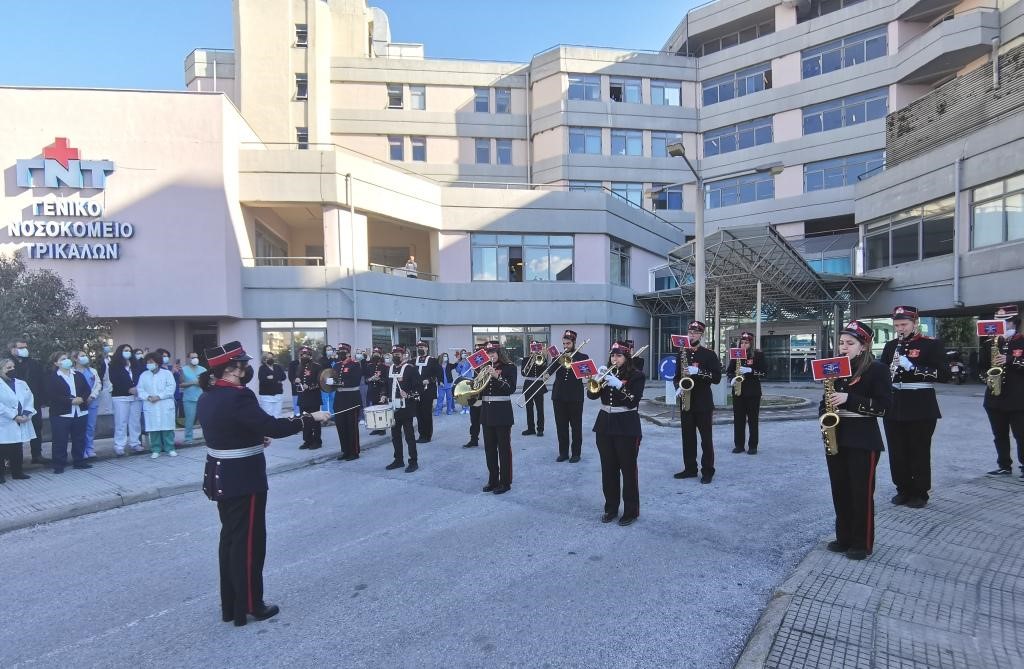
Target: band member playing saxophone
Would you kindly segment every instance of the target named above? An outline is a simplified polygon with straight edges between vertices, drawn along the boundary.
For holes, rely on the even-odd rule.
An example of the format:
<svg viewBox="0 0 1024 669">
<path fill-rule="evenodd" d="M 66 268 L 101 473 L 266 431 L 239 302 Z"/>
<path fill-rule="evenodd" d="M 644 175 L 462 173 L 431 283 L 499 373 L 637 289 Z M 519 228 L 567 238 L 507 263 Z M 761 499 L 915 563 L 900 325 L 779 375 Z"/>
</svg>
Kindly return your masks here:
<svg viewBox="0 0 1024 669">
<path fill-rule="evenodd" d="M 1010 447 L 1010 437 L 1011 431 L 1016 442 L 1016 450 L 1021 479 L 1024 479 L 1024 335 L 1020 332 L 1021 321 L 1017 306 L 1009 305 L 998 308 L 994 317 L 1005 322 L 1005 335 L 982 341 L 980 360 L 980 367 L 983 374 L 988 370 L 990 381 L 986 390 L 983 405 L 988 416 L 997 453 L 997 468 L 987 474 L 995 476 L 1008 476 L 1012 474 L 1012 461 Z M 994 392 L 993 384 L 998 387 L 998 393 Z"/>
<path fill-rule="evenodd" d="M 874 333 L 870 326 L 853 320 L 841 332 L 838 346 L 840 355 L 850 357 L 852 377 L 836 379 L 833 396 L 828 402 L 824 397 L 819 407 L 819 414 L 824 413 L 827 405 L 835 405 L 840 420 L 836 428 L 838 451 L 835 455 L 826 455 L 826 459 L 836 517 L 835 523 L 836 539 L 827 545 L 828 551 L 845 553 L 849 559 L 862 560 L 872 553 L 874 538 L 874 504 L 875 470 L 879 454 L 884 448 L 877 420 L 891 405 L 891 385 L 888 370 L 874 359 L 870 349 Z"/>
<path fill-rule="evenodd" d="M 712 351 L 700 345 L 700 340 L 706 330 L 705 324 L 695 320 L 688 325 L 688 336 L 694 348 L 690 349 L 682 348 L 677 354 L 677 367 L 674 383 L 677 389 L 684 373 L 692 378 L 694 386 L 690 391 L 689 409 L 681 410 L 681 426 L 684 469 L 673 476 L 677 479 L 694 478 L 698 476 L 697 459 L 697 435 L 699 430 L 702 454 L 700 474 L 702 483 L 707 484 L 711 483 L 715 472 L 712 430 L 712 418 L 714 406 L 711 385 L 720 383 L 722 370 L 720 360 Z"/>
<path fill-rule="evenodd" d="M 918 309 L 912 306 L 896 306 L 891 317 L 897 337 L 887 342 L 882 352 L 880 362 L 890 370 L 892 393 L 892 405 L 883 419 L 891 476 L 898 492 L 891 500 L 892 504 L 918 508 L 925 507 L 931 486 L 930 455 L 932 437 L 937 421 L 941 417 L 933 383 L 948 381 L 948 366 L 942 341 L 924 336 L 917 331 Z"/>
<path fill-rule="evenodd" d="M 739 338 L 738 348 L 742 350 L 745 357 L 740 359 L 731 359 L 726 372 L 731 381 L 733 396 L 734 453 L 743 453 L 746 427 L 749 426 L 748 454 L 757 454 L 759 442 L 759 411 L 762 394 L 760 379 L 766 374 L 767 368 L 763 353 L 753 347 L 754 335 L 749 332 L 742 332 Z"/>
</svg>

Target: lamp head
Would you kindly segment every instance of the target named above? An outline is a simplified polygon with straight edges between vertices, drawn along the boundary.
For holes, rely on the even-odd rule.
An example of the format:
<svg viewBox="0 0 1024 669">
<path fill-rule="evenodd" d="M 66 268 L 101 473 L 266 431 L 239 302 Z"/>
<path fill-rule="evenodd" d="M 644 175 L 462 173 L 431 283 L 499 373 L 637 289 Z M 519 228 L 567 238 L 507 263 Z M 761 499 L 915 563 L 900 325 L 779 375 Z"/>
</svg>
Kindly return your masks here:
<svg viewBox="0 0 1024 669">
<path fill-rule="evenodd" d="M 674 157 L 685 157 L 685 148 L 682 142 L 675 142 L 667 145 L 666 150 L 669 156 Z"/>
</svg>

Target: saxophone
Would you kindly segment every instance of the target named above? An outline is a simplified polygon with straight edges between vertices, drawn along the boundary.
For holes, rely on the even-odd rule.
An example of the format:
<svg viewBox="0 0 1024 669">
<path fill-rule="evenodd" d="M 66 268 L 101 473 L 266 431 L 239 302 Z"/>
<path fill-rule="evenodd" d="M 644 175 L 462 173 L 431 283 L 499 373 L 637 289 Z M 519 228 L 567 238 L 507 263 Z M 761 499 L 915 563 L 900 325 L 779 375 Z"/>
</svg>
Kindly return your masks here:
<svg viewBox="0 0 1024 669">
<path fill-rule="evenodd" d="M 684 350 L 683 362 L 685 362 L 680 371 L 681 376 L 678 387 L 681 392 L 679 398 L 681 411 L 687 412 L 691 410 L 692 396 L 691 392 L 694 387 L 694 381 L 687 370 L 690 363 L 690 355 L 688 350 Z"/>
<path fill-rule="evenodd" d="M 734 378 L 734 382 L 732 388 L 734 397 L 740 397 L 742 392 L 742 386 L 744 381 L 744 377 L 742 373 L 740 373 L 739 368 L 741 365 L 739 359 L 736 362 L 736 372 Z"/>
<path fill-rule="evenodd" d="M 992 361 L 992 366 L 987 370 L 986 377 L 986 384 L 990 390 L 992 397 L 1001 396 L 1003 376 L 1004 371 L 1002 366 L 998 366 Z M 990 360 L 994 361 L 995 357 L 1000 354 L 998 342 L 998 336 L 992 338 Z"/>
<path fill-rule="evenodd" d="M 825 393 L 824 397 L 825 403 L 825 413 L 820 416 L 819 421 L 823 442 L 827 455 L 836 455 L 839 450 L 837 436 L 837 427 L 840 421 L 835 400 L 835 396 L 834 379 L 826 379 L 824 382 Z"/>
</svg>

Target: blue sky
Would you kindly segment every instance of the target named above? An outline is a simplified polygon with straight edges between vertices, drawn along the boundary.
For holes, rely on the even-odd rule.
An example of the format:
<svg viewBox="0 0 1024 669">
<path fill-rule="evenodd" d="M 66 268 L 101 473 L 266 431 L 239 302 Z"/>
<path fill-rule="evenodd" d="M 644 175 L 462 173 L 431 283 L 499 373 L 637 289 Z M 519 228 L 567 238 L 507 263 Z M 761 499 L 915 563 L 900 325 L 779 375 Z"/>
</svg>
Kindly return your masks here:
<svg viewBox="0 0 1024 669">
<path fill-rule="evenodd" d="M 232 48 L 232 0 L 46 0 L 3 0 L 0 16 L 0 85 L 68 86 L 110 88 L 183 89 L 183 59 L 195 47 Z M 393 41 L 425 43 L 426 57 L 526 61 L 534 54 L 558 43 L 659 50 L 694 0 L 643 0 L 634 3 L 615 0 L 534 0 L 474 2 L 464 0 L 370 0 L 389 14 Z"/>
</svg>

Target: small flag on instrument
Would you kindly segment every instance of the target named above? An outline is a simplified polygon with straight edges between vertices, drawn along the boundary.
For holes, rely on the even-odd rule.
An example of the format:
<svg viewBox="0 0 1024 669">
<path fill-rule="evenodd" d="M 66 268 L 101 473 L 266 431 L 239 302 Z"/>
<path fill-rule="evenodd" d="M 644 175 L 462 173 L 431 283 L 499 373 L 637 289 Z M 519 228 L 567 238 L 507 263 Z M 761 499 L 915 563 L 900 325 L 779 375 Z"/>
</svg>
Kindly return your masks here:
<svg viewBox="0 0 1024 669">
<path fill-rule="evenodd" d="M 688 336 L 684 335 L 677 335 L 673 334 L 671 337 L 671 343 L 673 347 L 678 348 L 685 348 L 689 349 L 693 347 Z"/>
<path fill-rule="evenodd" d="M 484 350 L 480 350 L 467 357 L 467 359 L 472 369 L 476 370 L 476 369 L 490 361 L 489 355 Z"/>
<path fill-rule="evenodd" d="M 552 358 L 558 357 L 562 352 L 554 345 L 550 345 L 547 350 L 548 354 Z"/>
<path fill-rule="evenodd" d="M 741 360 L 746 359 L 746 355 L 745 351 L 741 348 L 729 348 L 729 359 L 734 360 Z"/>
<path fill-rule="evenodd" d="M 530 342 L 530 352 L 535 353 L 543 351 L 544 349 L 543 343 L 539 342 Z"/>
<path fill-rule="evenodd" d="M 575 377 L 581 379 L 596 375 L 598 372 L 596 364 L 593 360 L 588 358 L 588 359 L 577 361 L 571 364 Z"/>
<path fill-rule="evenodd" d="M 1005 321 L 999 319 L 995 320 L 981 320 L 977 321 L 977 335 L 980 337 L 993 337 L 1005 335 Z"/>
<path fill-rule="evenodd" d="M 823 381 L 827 379 L 844 378 L 852 376 L 850 360 L 847 356 L 841 356 L 812 361 L 812 373 L 814 381 Z"/>
</svg>

